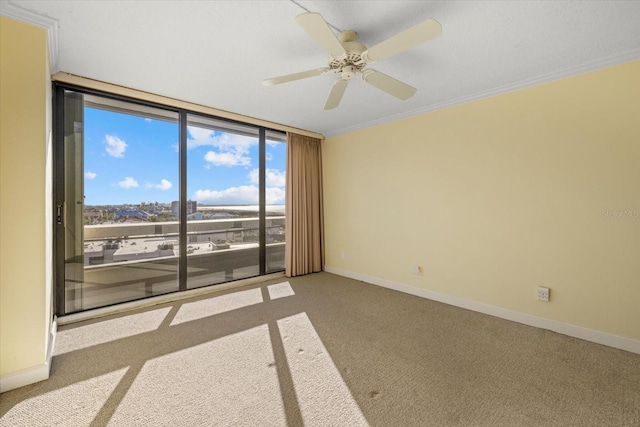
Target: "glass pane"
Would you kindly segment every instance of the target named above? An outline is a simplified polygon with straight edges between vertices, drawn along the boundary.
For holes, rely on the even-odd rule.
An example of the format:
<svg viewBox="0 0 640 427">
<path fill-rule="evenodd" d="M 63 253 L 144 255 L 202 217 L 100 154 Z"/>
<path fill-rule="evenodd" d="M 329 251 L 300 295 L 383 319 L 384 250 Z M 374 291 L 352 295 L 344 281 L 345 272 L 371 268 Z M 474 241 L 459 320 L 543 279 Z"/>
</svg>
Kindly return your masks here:
<svg viewBox="0 0 640 427">
<path fill-rule="evenodd" d="M 253 127 L 188 114 L 187 145 L 187 194 L 190 199 L 187 203 L 187 288 L 194 288 L 259 275 L 259 175 L 259 159 L 258 130 Z"/>
<path fill-rule="evenodd" d="M 286 171 L 286 133 L 278 134 L 270 130 L 267 134 L 266 145 L 266 188 L 266 273 L 270 273 L 284 270 L 285 228 L 285 193 Z"/>
<path fill-rule="evenodd" d="M 171 212 L 172 202 L 179 199 L 179 158 L 178 154 L 179 128 L 177 113 L 89 95 L 84 95 L 67 91 L 65 98 L 65 243 L 65 312 L 69 313 L 142 298 L 178 290 L 178 258 L 179 240 L 177 219 Z"/>
</svg>

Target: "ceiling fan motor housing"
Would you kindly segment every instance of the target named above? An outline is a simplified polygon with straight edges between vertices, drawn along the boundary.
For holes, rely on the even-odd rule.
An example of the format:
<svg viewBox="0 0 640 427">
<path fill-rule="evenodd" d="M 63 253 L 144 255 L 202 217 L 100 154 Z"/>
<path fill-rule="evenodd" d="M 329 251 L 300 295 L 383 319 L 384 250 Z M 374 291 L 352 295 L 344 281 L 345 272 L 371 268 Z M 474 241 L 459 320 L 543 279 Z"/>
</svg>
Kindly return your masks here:
<svg viewBox="0 0 640 427">
<path fill-rule="evenodd" d="M 341 72 L 343 78 L 352 78 L 357 72 L 362 70 L 366 64 L 361 54 L 367 50 L 367 49 L 364 45 L 356 41 L 356 32 L 351 30 L 346 30 L 339 35 L 339 39 L 346 53 L 338 57 L 329 56 L 329 68 L 335 72 Z"/>
</svg>

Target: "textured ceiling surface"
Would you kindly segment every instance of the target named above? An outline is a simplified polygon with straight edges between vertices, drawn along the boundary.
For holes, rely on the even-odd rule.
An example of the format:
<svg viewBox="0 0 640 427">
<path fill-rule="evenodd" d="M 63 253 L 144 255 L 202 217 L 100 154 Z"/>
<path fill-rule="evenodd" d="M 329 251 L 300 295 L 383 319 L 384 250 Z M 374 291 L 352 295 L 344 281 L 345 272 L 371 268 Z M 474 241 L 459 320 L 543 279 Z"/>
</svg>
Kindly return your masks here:
<svg viewBox="0 0 640 427">
<path fill-rule="evenodd" d="M 11 6 L 35 12 L 55 20 L 58 34 L 58 70 L 316 132 L 332 135 L 587 71 L 640 58 L 640 1 L 224 1 L 141 1 L 10 0 Z M 337 74 L 330 74 L 269 87 L 260 85 L 263 79 L 327 66 L 327 56 L 295 22 L 295 17 L 306 10 L 320 13 L 330 25 L 339 30 L 351 29 L 357 32 L 359 41 L 370 47 L 431 17 L 442 23 L 443 33 L 441 37 L 369 66 L 417 88 L 416 96 L 406 101 L 400 101 L 356 78 L 350 82 L 340 106 L 335 110 L 323 111 L 324 104 Z"/>
</svg>

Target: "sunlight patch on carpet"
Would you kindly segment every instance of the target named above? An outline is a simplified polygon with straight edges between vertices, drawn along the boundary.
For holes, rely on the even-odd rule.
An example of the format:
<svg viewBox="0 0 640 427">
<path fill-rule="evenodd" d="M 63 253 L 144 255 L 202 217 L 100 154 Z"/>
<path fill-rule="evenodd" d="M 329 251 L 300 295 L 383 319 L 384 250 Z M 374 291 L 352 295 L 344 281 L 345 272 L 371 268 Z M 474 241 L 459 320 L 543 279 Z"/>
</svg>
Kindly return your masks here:
<svg viewBox="0 0 640 427">
<path fill-rule="evenodd" d="M 166 355 L 146 362 L 112 417 L 109 424 L 126 426 L 141 425 L 287 425 L 268 326 L 264 324 L 256 327 Z"/>
<path fill-rule="evenodd" d="M 295 295 L 295 293 L 291 287 L 289 281 L 267 286 L 268 290 L 270 299 L 273 300 L 280 298 L 291 296 Z"/>
<path fill-rule="evenodd" d="M 209 298 L 193 302 L 185 303 L 181 306 L 175 317 L 171 323 L 171 326 L 208 317 L 238 309 L 263 302 L 262 293 L 260 289 L 256 288 Z"/>
<path fill-rule="evenodd" d="M 74 351 L 152 331 L 158 329 L 169 312 L 172 308 L 168 307 L 136 314 L 132 314 L 117 318 L 108 320 L 100 320 L 98 322 L 71 328 L 65 328 L 57 332 L 54 355 L 60 355 L 69 352 Z"/>
<path fill-rule="evenodd" d="M 19 403 L 8 411 L 0 420 L 0 425 L 7 426 L 89 426 L 93 420 L 128 370 L 128 367 L 99 376 L 95 377 L 55 390 L 30 398 Z"/>
<path fill-rule="evenodd" d="M 308 426 L 314 425 L 323 426 L 329 425 L 358 426 L 368 426 L 366 419 L 323 344 L 306 313 L 301 313 L 290 317 L 282 319 L 277 322 L 281 334 L 285 352 L 304 423 Z"/>
</svg>

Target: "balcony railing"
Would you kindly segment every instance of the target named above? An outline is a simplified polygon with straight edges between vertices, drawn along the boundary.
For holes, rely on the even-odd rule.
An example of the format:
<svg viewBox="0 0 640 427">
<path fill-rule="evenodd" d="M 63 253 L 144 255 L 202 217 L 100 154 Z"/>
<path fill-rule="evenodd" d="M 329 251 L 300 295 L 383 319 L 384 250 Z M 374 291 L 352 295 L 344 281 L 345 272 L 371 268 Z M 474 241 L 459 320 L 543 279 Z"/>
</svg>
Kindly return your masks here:
<svg viewBox="0 0 640 427">
<path fill-rule="evenodd" d="M 87 266 L 129 261 L 138 261 L 155 258 L 178 256 L 180 244 L 177 221 L 156 223 L 151 222 L 92 225 L 84 226 L 84 264 Z M 219 219 L 188 222 L 187 241 L 187 254 L 210 252 L 235 248 L 253 243 L 257 245 L 259 232 L 259 218 L 244 218 L 242 219 Z M 284 242 L 284 216 L 267 217 L 266 224 L 266 244 Z"/>
<path fill-rule="evenodd" d="M 67 313 L 178 291 L 178 257 L 180 245 L 177 222 L 160 223 L 133 223 L 107 224 L 84 227 L 85 254 L 81 264 L 79 259 L 67 261 L 66 297 Z M 259 275 L 258 218 L 229 219 L 223 219 L 188 222 L 187 244 L 187 288 L 195 288 Z M 267 217 L 266 273 L 282 271 L 284 267 L 284 217 Z"/>
</svg>

